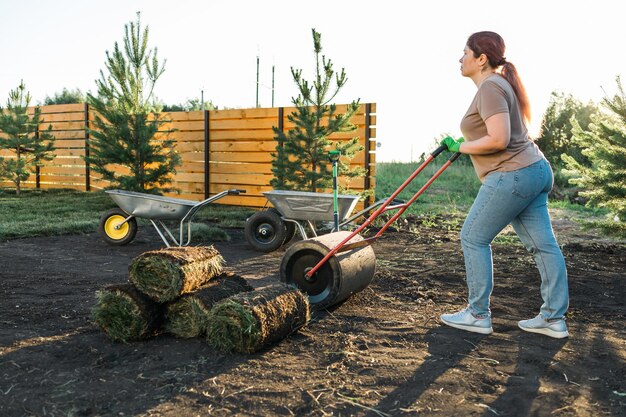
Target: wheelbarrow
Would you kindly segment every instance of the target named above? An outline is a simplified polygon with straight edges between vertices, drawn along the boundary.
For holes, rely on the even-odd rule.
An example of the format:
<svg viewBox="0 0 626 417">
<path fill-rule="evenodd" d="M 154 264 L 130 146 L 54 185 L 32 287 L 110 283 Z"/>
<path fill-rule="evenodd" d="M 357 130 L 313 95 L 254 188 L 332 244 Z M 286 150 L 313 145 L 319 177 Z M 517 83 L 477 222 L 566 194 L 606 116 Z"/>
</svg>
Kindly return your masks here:
<svg viewBox="0 0 626 417">
<path fill-rule="evenodd" d="M 291 240 L 298 230 L 304 240 L 308 238 L 307 232 L 301 221 L 306 223 L 315 237 L 317 234 L 313 221 L 333 221 L 333 194 L 285 190 L 273 190 L 262 193 L 273 206 L 272 207 L 256 212 L 246 220 L 245 229 L 245 237 L 249 244 L 257 250 L 264 252 L 270 252 L 277 249 Z M 338 195 L 339 218 L 343 220 L 351 213 L 358 202 L 359 196 L 355 195 Z"/>
<path fill-rule="evenodd" d="M 291 241 L 297 231 L 303 240 L 309 239 L 309 234 L 317 238 L 317 229 L 314 222 L 318 221 L 331 222 L 334 216 L 333 194 L 283 190 L 274 190 L 262 193 L 273 206 L 255 213 L 246 220 L 245 229 L 245 237 L 249 244 L 257 250 L 264 252 L 271 252 Z M 351 216 L 350 215 L 358 202 L 359 196 L 351 195 L 338 195 L 338 218 L 340 222 L 336 231 L 334 225 L 330 232 L 335 232 L 365 215 L 386 202 L 386 199 L 380 200 Z M 404 203 L 400 199 L 395 203 Z"/>
<path fill-rule="evenodd" d="M 201 202 L 130 191 L 118 190 L 109 190 L 105 191 L 119 207 L 111 209 L 104 213 L 100 220 L 99 231 L 106 242 L 112 245 L 126 245 L 134 239 L 137 232 L 137 217 L 149 220 L 167 247 L 171 247 L 171 243 L 176 246 L 187 246 L 191 240 L 191 221 L 194 215 L 203 207 L 227 195 L 238 195 L 247 191 L 238 189 L 231 189 L 219 193 Z M 165 224 L 164 221 L 179 221 L 179 239 L 177 240 L 174 235 Z"/>
<path fill-rule="evenodd" d="M 375 271 L 376 256 L 371 246 L 385 231 L 461 154 L 455 153 L 448 160 L 407 202 L 397 203 L 396 197 L 417 177 L 422 170 L 448 147 L 442 145 L 430 154 L 426 159 L 396 191 L 387 199 L 354 231 L 339 231 L 296 242 L 287 249 L 282 258 L 279 273 L 279 280 L 302 291 L 307 294 L 312 309 L 317 310 L 327 308 L 344 300 L 367 287 L 373 278 Z M 381 214 L 391 210 L 397 210 L 372 237 L 363 238 L 358 234 L 368 226 Z"/>
</svg>

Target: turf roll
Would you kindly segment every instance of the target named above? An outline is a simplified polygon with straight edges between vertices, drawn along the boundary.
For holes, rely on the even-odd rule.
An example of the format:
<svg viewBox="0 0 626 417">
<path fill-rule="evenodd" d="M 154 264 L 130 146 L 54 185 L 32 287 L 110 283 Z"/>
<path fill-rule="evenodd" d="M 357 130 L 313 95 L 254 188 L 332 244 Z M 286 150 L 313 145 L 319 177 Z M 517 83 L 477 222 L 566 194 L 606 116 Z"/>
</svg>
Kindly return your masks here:
<svg viewBox="0 0 626 417">
<path fill-rule="evenodd" d="M 197 290 L 183 295 L 177 299 L 167 304 L 165 308 L 165 315 L 163 329 L 168 332 L 180 338 L 190 338 L 202 336 L 206 332 L 207 320 L 209 312 L 215 303 L 229 297 L 239 293 L 253 291 L 253 287 L 241 276 L 230 273 L 224 273 L 209 281 Z"/>
<path fill-rule="evenodd" d="M 162 306 L 156 303 L 139 291 L 131 284 L 120 284 L 118 285 L 110 285 L 96 292 L 96 304 L 92 311 L 92 317 L 94 321 L 112 340 L 126 342 L 144 339 L 153 335 L 159 330 L 162 320 Z"/>
<path fill-rule="evenodd" d="M 253 353 L 272 343 L 283 339 L 306 324 L 310 320 L 309 304 L 307 296 L 298 290 L 278 283 L 252 292 L 237 294 L 215 304 L 208 316 L 206 339 L 208 343 L 221 350 L 232 351 L 243 353 Z"/>
<path fill-rule="evenodd" d="M 149 251 L 142 254 L 133 259 L 129 267 L 129 280 L 142 292 L 157 302 L 163 303 L 171 301 L 183 294 L 194 291 L 214 277 L 222 273 L 224 260 L 217 250 L 212 246 L 199 246 L 195 247 L 173 247 Z"/>
</svg>

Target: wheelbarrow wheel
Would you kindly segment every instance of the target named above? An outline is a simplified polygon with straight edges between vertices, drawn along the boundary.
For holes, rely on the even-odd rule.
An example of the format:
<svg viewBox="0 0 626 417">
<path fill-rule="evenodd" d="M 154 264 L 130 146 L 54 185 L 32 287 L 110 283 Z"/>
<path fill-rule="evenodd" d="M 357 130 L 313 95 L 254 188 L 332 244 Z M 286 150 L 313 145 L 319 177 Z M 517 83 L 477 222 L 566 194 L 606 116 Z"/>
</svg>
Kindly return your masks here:
<svg viewBox="0 0 626 417">
<path fill-rule="evenodd" d="M 118 208 L 108 210 L 101 218 L 99 226 L 99 232 L 106 242 L 112 245 L 125 245 L 129 243 L 134 239 L 137 232 L 137 223 L 134 217 L 125 223 L 118 227 L 128 216 L 124 211 Z"/>
<path fill-rule="evenodd" d="M 249 244 L 256 250 L 264 252 L 270 252 L 275 250 L 282 246 L 285 241 L 287 230 L 285 223 L 275 211 L 269 210 L 263 210 L 255 213 L 246 220 L 245 229 L 245 237 Z"/>
<path fill-rule="evenodd" d="M 291 221 L 285 221 L 283 220 L 284 225 L 285 223 L 286 230 L 285 241 L 284 239 L 283 245 L 291 241 L 295 235 L 296 231 L 296 224 Z M 275 208 L 272 207 L 268 209 L 268 211 L 272 211 L 276 213 L 281 219 L 282 220 L 282 216 L 280 212 Z"/>
</svg>

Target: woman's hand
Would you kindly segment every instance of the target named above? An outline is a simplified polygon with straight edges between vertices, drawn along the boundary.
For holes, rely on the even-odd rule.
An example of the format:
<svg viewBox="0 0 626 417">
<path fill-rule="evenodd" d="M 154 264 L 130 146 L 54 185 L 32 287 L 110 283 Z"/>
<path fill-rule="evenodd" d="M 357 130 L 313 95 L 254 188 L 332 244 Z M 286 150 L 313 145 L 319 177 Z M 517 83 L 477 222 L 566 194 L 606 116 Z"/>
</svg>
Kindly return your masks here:
<svg viewBox="0 0 626 417">
<path fill-rule="evenodd" d="M 461 137 L 459 139 L 455 139 L 449 136 L 443 139 L 439 144 L 447 146 L 448 150 L 452 152 L 459 152 L 460 150 L 461 143 L 463 143 L 465 138 Z"/>
</svg>

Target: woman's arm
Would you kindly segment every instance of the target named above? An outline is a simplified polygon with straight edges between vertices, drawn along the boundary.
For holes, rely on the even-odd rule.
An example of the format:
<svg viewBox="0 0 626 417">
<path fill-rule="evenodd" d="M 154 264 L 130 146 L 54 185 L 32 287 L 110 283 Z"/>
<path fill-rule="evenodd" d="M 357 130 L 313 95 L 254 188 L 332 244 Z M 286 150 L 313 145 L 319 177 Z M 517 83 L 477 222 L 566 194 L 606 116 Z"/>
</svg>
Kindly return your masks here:
<svg viewBox="0 0 626 417">
<path fill-rule="evenodd" d="M 461 144 L 460 148 L 460 152 L 465 154 L 482 155 L 495 153 L 506 149 L 510 141 L 510 121 L 508 113 L 503 112 L 495 114 L 486 119 L 485 122 L 487 129 L 487 135 L 473 141 L 466 141 Z"/>
</svg>

